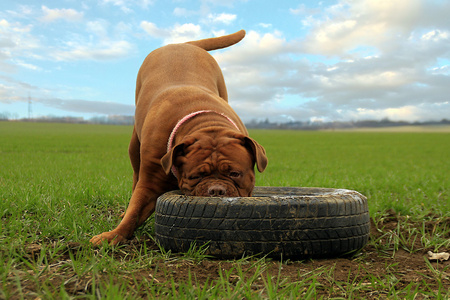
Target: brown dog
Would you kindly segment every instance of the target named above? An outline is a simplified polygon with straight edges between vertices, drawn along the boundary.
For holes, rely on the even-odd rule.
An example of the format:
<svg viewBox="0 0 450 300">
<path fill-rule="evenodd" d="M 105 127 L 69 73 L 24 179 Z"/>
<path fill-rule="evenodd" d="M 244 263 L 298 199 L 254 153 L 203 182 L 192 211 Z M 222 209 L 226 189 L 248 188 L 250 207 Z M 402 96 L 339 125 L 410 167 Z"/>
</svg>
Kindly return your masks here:
<svg viewBox="0 0 450 300">
<path fill-rule="evenodd" d="M 242 30 L 231 35 L 179 44 L 165 46 L 150 53 L 144 61 L 137 75 L 135 124 L 129 148 L 129 154 L 134 172 L 133 179 L 133 193 L 124 217 L 118 226 L 112 231 L 103 233 L 92 238 L 91 242 L 97 245 L 105 241 L 116 244 L 130 238 L 137 227 L 141 225 L 154 211 L 157 198 L 165 192 L 179 188 L 185 195 L 202 196 L 250 196 L 255 185 L 254 169 L 255 163 L 260 173 L 267 167 L 267 160 L 264 148 L 248 136 L 247 130 L 232 108 L 228 105 L 227 93 L 222 73 L 213 57 L 207 51 L 228 47 L 240 41 L 246 33 Z"/>
</svg>

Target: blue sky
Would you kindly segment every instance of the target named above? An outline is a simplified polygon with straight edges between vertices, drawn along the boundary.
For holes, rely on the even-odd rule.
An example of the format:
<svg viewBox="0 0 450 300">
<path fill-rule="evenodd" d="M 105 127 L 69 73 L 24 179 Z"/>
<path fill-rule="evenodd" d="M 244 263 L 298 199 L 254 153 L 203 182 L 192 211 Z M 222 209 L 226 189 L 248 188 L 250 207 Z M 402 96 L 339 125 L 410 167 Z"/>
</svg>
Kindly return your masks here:
<svg viewBox="0 0 450 300">
<path fill-rule="evenodd" d="M 248 35 L 238 44 L 223 50 L 211 52 L 223 70 L 229 93 L 230 103 L 244 121 L 269 119 L 273 122 L 319 120 L 345 120 L 380 119 L 415 121 L 438 120 L 450 117 L 450 2 L 445 0 L 379 0 L 305 1 L 207 0 L 198 1 L 122 0 L 71 0 L 45 1 L 3 0 L 0 4 L 0 112 L 14 118 L 28 117 L 28 97 L 32 99 L 32 116 L 77 116 L 87 118 L 108 115 L 134 115 L 135 80 L 140 65 L 149 52 L 168 43 L 176 43 L 226 34 L 245 29 Z"/>
</svg>

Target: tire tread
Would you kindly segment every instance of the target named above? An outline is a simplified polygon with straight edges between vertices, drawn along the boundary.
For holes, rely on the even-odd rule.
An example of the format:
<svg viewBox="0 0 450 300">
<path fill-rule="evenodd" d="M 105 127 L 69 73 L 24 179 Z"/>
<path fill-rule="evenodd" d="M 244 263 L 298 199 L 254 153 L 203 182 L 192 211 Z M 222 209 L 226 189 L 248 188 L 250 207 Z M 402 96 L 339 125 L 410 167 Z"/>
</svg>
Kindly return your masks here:
<svg viewBox="0 0 450 300">
<path fill-rule="evenodd" d="M 208 198 L 183 196 L 172 192 L 166 193 L 158 199 L 156 210 L 155 230 L 156 238 L 163 247 L 177 252 L 187 251 L 193 241 L 198 245 L 208 243 L 209 247 L 207 253 L 222 257 L 237 257 L 245 254 L 256 254 L 263 253 L 272 256 L 297 257 L 321 257 L 336 256 L 360 249 L 367 243 L 369 234 L 369 219 L 367 199 L 359 193 L 352 191 L 333 193 L 327 188 L 328 193 L 305 196 L 295 196 L 293 192 L 298 191 L 291 188 L 287 191 L 277 188 L 270 191 L 275 191 L 284 197 L 271 195 L 253 198 Z"/>
</svg>

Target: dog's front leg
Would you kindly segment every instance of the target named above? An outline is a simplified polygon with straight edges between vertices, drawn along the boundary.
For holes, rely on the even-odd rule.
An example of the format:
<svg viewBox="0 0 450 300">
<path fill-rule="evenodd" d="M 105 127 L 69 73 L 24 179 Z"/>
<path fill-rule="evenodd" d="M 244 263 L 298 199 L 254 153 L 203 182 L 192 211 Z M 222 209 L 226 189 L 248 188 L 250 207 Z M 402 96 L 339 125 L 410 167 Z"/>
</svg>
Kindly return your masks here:
<svg viewBox="0 0 450 300">
<path fill-rule="evenodd" d="M 114 230 L 94 236 L 90 241 L 93 245 L 100 245 L 103 241 L 107 241 L 111 246 L 125 241 L 131 237 L 136 229 L 138 227 L 143 224 L 148 217 L 154 212 L 157 198 L 161 193 L 145 187 L 139 187 L 139 183 L 135 189 L 131 198 L 127 209 L 120 223 Z"/>
</svg>

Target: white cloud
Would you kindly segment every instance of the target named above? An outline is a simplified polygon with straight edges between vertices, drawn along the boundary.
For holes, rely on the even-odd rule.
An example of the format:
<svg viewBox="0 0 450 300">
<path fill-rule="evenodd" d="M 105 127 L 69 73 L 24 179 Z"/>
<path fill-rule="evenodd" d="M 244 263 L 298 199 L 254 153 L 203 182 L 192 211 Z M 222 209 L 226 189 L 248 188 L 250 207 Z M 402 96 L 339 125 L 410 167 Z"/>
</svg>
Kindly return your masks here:
<svg viewBox="0 0 450 300">
<path fill-rule="evenodd" d="M 422 34 L 422 39 L 426 41 L 438 42 L 442 40 L 449 40 L 450 35 L 449 32 L 450 31 L 432 30 L 423 35 Z"/>
<path fill-rule="evenodd" d="M 56 109 L 68 112 L 94 114 L 117 115 L 133 115 L 136 107 L 133 105 L 124 104 L 110 101 L 95 101 L 79 99 L 68 99 L 40 96 L 42 97 L 32 96 L 32 104 L 40 104 L 52 109 Z M 28 102 L 28 97 L 18 96 L 11 97 L 12 91 L 7 91 L 8 88 L 0 84 L 0 103 L 22 102 L 24 103 Z M 5 92 L 7 97 L 2 97 Z"/>
<path fill-rule="evenodd" d="M 214 57 L 218 60 L 219 64 L 244 63 L 247 65 L 253 64 L 256 60 L 258 64 L 265 62 L 270 63 L 273 59 L 277 59 L 278 55 L 282 55 L 286 51 L 286 42 L 281 33 L 277 31 L 262 35 L 255 31 L 249 31 L 241 42 L 231 47 L 228 51 L 215 54 Z M 261 65 L 262 68 L 265 65 Z"/>
<path fill-rule="evenodd" d="M 295 14 L 293 15 L 298 15 L 305 14 L 307 11 L 306 5 L 305 4 L 301 4 L 296 8 L 291 8 L 289 9 L 290 13 Z"/>
<path fill-rule="evenodd" d="M 107 22 L 104 20 L 98 20 L 94 21 L 90 21 L 86 23 L 86 26 L 87 32 L 92 33 L 101 38 L 104 38 L 108 36 L 108 22 Z"/>
<path fill-rule="evenodd" d="M 155 38 L 163 38 L 168 36 L 169 34 L 168 30 L 158 28 L 154 23 L 146 21 L 142 21 L 140 24 L 140 27 L 151 36 Z"/>
<path fill-rule="evenodd" d="M 0 20 L 0 63 L 1 71 L 6 72 L 14 72 L 18 66 L 30 69 L 38 69 L 38 67 L 26 61 L 36 56 L 35 51 L 41 47 L 41 45 L 38 39 L 30 33 L 32 28 L 32 25 L 24 25 L 18 22 L 10 22 L 4 19 Z"/>
<path fill-rule="evenodd" d="M 140 6 L 140 7 L 145 9 L 154 4 L 155 1 L 153 0 L 138 0 L 134 3 L 136 3 L 136 5 Z"/>
<path fill-rule="evenodd" d="M 259 26 L 266 29 L 271 28 L 272 28 L 273 25 L 269 23 L 259 23 L 258 26 Z"/>
<path fill-rule="evenodd" d="M 31 70 L 38 71 L 42 70 L 41 68 L 33 64 L 27 63 L 21 60 L 12 60 L 14 64 L 15 63 L 17 65 Z"/>
<path fill-rule="evenodd" d="M 101 42 L 97 44 L 74 44 L 70 43 L 69 49 L 65 50 L 56 49 L 52 54 L 55 59 L 59 61 L 93 60 L 99 60 L 97 61 L 116 59 L 127 56 L 131 52 L 133 48 L 132 44 L 128 42 L 123 40 L 117 41 L 107 41 Z"/>
<path fill-rule="evenodd" d="M 177 7 L 173 9 L 173 14 L 178 17 L 186 17 L 196 15 L 200 12 L 197 11 L 189 10 L 185 8 Z"/>
<path fill-rule="evenodd" d="M 86 22 L 86 32 L 74 33 L 70 31 L 65 31 L 65 35 L 55 43 L 50 40 L 39 40 L 37 35 L 32 31 L 35 26 L 31 24 L 25 25 L 18 22 L 12 23 L 4 19 L 0 21 L 0 33 L 2 37 L 0 40 L 0 63 L 3 65 L 10 65 L 15 66 L 2 70 L 11 70 L 15 67 L 20 67 L 38 71 L 43 70 L 29 60 L 51 61 L 96 60 L 102 61 L 121 58 L 130 54 L 135 46 L 125 39 L 126 33 L 130 29 L 120 23 L 116 26 L 114 34 L 120 36 L 113 39 L 110 36 L 109 23 L 102 19 Z M 59 9 L 50 10 L 43 5 L 43 9 L 48 12 L 44 22 L 52 22 L 61 18 L 75 20 L 82 17 L 82 14 L 70 13 L 71 10 Z M 61 39 L 66 39 L 62 43 Z"/>
<path fill-rule="evenodd" d="M 205 22 L 212 23 L 221 23 L 226 25 L 230 25 L 232 22 L 236 20 L 237 16 L 234 14 L 220 13 L 222 14 L 213 14 L 209 13 L 207 17 Z"/>
<path fill-rule="evenodd" d="M 349 119 L 355 119 L 359 120 L 364 119 L 378 120 L 386 118 L 395 121 L 406 121 L 413 122 L 419 120 L 429 121 L 434 120 L 439 120 L 445 118 L 445 115 L 441 113 L 450 110 L 450 106 L 449 102 L 440 103 L 422 104 L 416 106 L 412 105 L 408 105 L 394 108 L 378 109 L 373 109 L 359 108 L 355 111 L 345 112 L 347 113 L 345 117 Z"/>
<path fill-rule="evenodd" d="M 218 37 L 223 36 L 227 34 L 225 30 L 221 30 L 217 31 L 213 30 L 212 33 L 214 37 Z"/>
<path fill-rule="evenodd" d="M 80 113 L 98 114 L 117 115 L 133 115 L 135 110 L 134 105 L 121 104 L 116 102 L 106 101 L 93 101 L 78 99 L 45 98 L 33 98 L 33 102 L 37 102 L 50 107 L 62 110 Z"/>
<path fill-rule="evenodd" d="M 436 2 L 426 6 L 424 1 L 416 0 L 384 1 L 372 0 L 340 2 L 313 16 L 303 16 L 309 21 L 310 30 L 305 39 L 287 42 L 279 32 L 263 35 L 250 31 L 241 43 L 214 55 L 223 69 L 232 105 L 242 115 L 250 115 L 263 118 L 270 110 L 272 119 L 286 118 L 305 119 L 316 118 L 332 120 L 342 120 L 370 118 L 414 121 L 424 119 L 441 119 L 450 115 L 448 96 L 450 92 L 450 78 L 446 66 L 436 65 L 439 58 L 448 58 L 450 54 L 449 32 L 450 24 L 439 11 L 439 4 L 450 9 L 450 5 Z M 430 16 L 421 14 L 424 10 L 435 13 L 437 17 L 435 24 L 442 26 L 430 30 Z M 307 8 L 301 6 L 290 12 L 301 16 Z M 324 60 L 322 55 L 331 56 L 331 60 Z"/>
<path fill-rule="evenodd" d="M 190 23 L 180 25 L 176 24 L 170 31 L 170 37 L 165 39 L 165 43 L 178 43 L 200 39 L 203 34 L 202 30 L 200 25 L 196 25 L 191 23 Z"/>
<path fill-rule="evenodd" d="M 321 119 L 340 120 L 387 117 L 393 120 L 439 119 L 450 115 L 449 101 L 450 89 L 450 36 L 450 1 L 434 0 L 339 0 L 332 7 L 322 1 L 317 4 L 297 4 L 290 10 L 284 10 L 287 19 L 279 24 L 276 17 L 269 23 L 262 19 L 254 21 L 252 26 L 260 31 L 249 30 L 244 40 L 228 49 L 212 52 L 223 70 L 232 105 L 243 118 L 263 118 L 291 120 Z M 16 12 L 7 10 L 0 12 L 0 72 L 13 74 L 19 70 L 26 72 L 52 72 L 44 68 L 46 62 L 87 60 L 94 61 L 113 60 L 130 56 L 143 33 L 159 41 L 144 39 L 145 47 L 157 47 L 158 41 L 163 44 L 183 42 L 227 34 L 228 25 L 236 23 L 239 13 L 239 23 L 246 24 L 245 13 L 240 9 L 238 1 L 201 0 L 199 5 L 174 8 L 177 4 L 168 5 L 169 9 L 156 18 L 138 12 L 152 5 L 153 1 L 125 0 L 101 0 L 99 11 L 108 12 L 111 16 L 98 15 L 91 17 L 98 3 L 78 4 L 77 9 L 49 8 L 45 6 L 16 6 Z M 19 90 L 27 90 L 26 83 L 13 83 L 0 77 L 0 94 L 3 99 L 16 99 Z M 46 104 L 70 109 L 76 100 L 66 102 L 62 100 L 66 95 L 51 96 L 51 92 L 39 98 L 49 99 Z M 299 28 L 289 33 L 276 30 L 289 23 L 294 17 Z M 51 69 L 77 64 L 50 64 Z M 228 5 L 227 13 L 221 13 L 219 5 Z M 287 38 L 298 35 L 293 41 Z M 56 24 L 64 28 L 51 27 Z M 255 5 L 249 2 L 245 6 Z"/>
<path fill-rule="evenodd" d="M 450 22 L 444 11 L 450 12 L 450 4 L 446 2 L 417 0 L 399 0 L 395 1 L 383 0 L 342 0 L 337 4 L 326 9 L 323 14 L 319 14 L 312 17 L 305 17 L 306 22 L 312 27 L 304 42 L 303 50 L 309 53 L 344 57 L 354 54 L 354 50 L 363 46 L 373 47 L 384 53 L 394 52 L 420 28 L 435 26 L 449 26 Z M 448 38 L 448 31 L 431 30 L 422 37 L 438 39 Z M 434 15 L 435 19 L 431 20 Z"/>
<path fill-rule="evenodd" d="M 9 103 L 17 101 L 26 101 L 21 95 L 23 95 L 23 91 L 35 91 L 39 89 L 39 87 L 30 84 L 25 82 L 14 79 L 8 76 L 4 76 L 0 75 L 0 81 L 5 84 L 0 84 L 0 103 Z"/>
<path fill-rule="evenodd" d="M 118 7 L 125 13 L 131 13 L 133 10 L 129 8 L 130 7 L 126 4 L 126 0 L 103 0 L 101 1 L 105 4 L 111 4 Z"/>
<path fill-rule="evenodd" d="M 242 1 L 247 1 L 245 0 L 202 0 L 200 1 L 204 4 L 213 4 L 218 6 L 222 6 L 231 7 L 233 6 L 235 2 Z"/>
<path fill-rule="evenodd" d="M 133 115 L 134 111 L 134 105 L 130 104 L 126 104 L 110 101 L 97 101 L 81 99 L 66 98 L 52 95 L 55 93 L 63 93 L 72 94 L 84 89 L 84 87 L 76 87 L 72 86 L 58 87 L 52 86 L 50 90 L 40 86 L 32 85 L 28 83 L 5 76 L 0 75 L 0 104 L 24 103 L 28 103 L 28 95 L 31 95 L 33 105 L 40 104 L 47 108 L 56 109 L 71 113 L 106 114 L 111 115 L 115 114 L 126 115 Z M 93 92 L 89 90 L 89 95 Z"/>
<path fill-rule="evenodd" d="M 402 120 L 413 121 L 423 119 L 442 119 L 450 114 L 447 95 L 450 95 L 450 79 L 444 66 L 430 68 L 436 61 L 437 57 L 449 57 L 450 47 L 445 30 L 436 30 L 421 34 L 413 33 L 396 42 L 397 52 L 382 52 L 367 57 L 367 47 L 357 48 L 361 53 L 343 54 L 342 60 L 334 59 L 328 63 L 318 62 L 313 56 L 307 59 L 298 54 L 305 46 L 306 40 L 299 43 L 286 41 L 281 33 L 275 32 L 264 35 L 250 31 L 242 42 L 214 55 L 223 69 L 232 105 L 243 116 L 248 115 L 264 118 L 264 114 L 270 111 L 272 121 L 288 117 L 304 120 L 312 117 L 331 120 L 342 120 L 372 118 L 377 119 L 387 117 L 393 120 Z M 353 32 L 355 24 L 351 22 L 346 24 L 339 20 L 335 23 L 328 19 L 328 32 L 333 28 L 337 38 L 339 32 L 345 32 L 344 27 Z M 391 46 L 380 43 L 380 49 L 387 49 Z M 320 47 L 316 54 L 324 53 Z M 358 45 L 358 39 L 350 43 Z"/>
<path fill-rule="evenodd" d="M 106 4 L 112 4 L 112 5 L 120 8 L 124 13 L 129 14 L 133 12 L 135 11 L 129 7 L 134 7 L 136 6 L 143 9 L 147 9 L 149 6 L 153 5 L 154 1 L 152 0 L 102 0 L 101 3 Z"/>
<path fill-rule="evenodd" d="M 284 92 L 284 85 L 288 84 L 290 68 L 294 67 L 299 64 L 288 59 L 286 48 L 287 44 L 285 40 L 279 32 L 269 33 L 262 35 L 254 31 L 249 31 L 244 39 L 236 45 L 234 45 L 224 51 L 214 53 L 213 55 L 222 68 L 229 92 L 229 100 L 233 107 L 244 115 L 257 115 L 256 109 L 266 113 L 269 111 L 276 112 L 275 108 L 269 108 L 270 102 L 274 102 L 282 96 Z"/>
<path fill-rule="evenodd" d="M 24 33 L 29 33 L 31 30 L 32 26 L 30 25 L 23 25 L 17 22 L 13 23 L 6 21 L 8 20 L 3 19 L 1 20 L 0 21 L 0 28 L 2 35 L 11 35 L 11 33 L 19 33 L 17 34 Z"/>
<path fill-rule="evenodd" d="M 80 21 L 83 17 L 84 14 L 81 12 L 79 12 L 74 9 L 51 9 L 45 6 L 42 6 L 41 8 L 44 15 L 40 18 L 41 21 L 46 23 L 50 23 L 60 19 L 67 21 Z"/>
<path fill-rule="evenodd" d="M 182 24 L 182 25 L 176 23 L 173 27 L 164 29 L 158 27 L 153 23 L 146 21 L 142 21 L 140 25 L 142 29 L 154 38 L 163 39 L 165 44 L 180 43 L 200 39 L 204 34 L 202 30 L 200 25 L 196 25 L 191 23 Z"/>
</svg>

